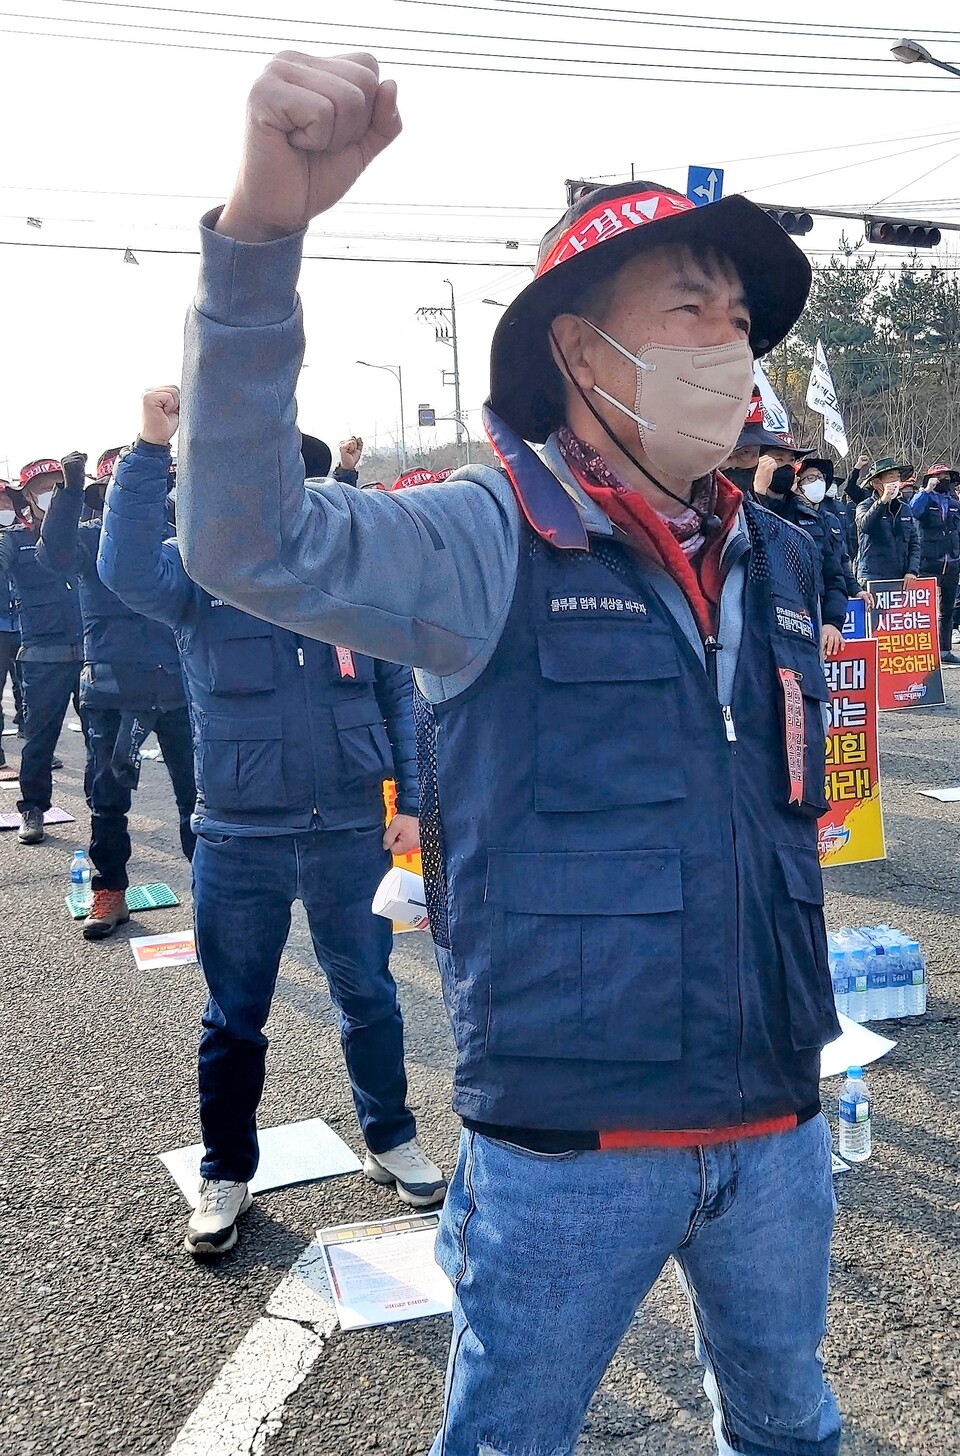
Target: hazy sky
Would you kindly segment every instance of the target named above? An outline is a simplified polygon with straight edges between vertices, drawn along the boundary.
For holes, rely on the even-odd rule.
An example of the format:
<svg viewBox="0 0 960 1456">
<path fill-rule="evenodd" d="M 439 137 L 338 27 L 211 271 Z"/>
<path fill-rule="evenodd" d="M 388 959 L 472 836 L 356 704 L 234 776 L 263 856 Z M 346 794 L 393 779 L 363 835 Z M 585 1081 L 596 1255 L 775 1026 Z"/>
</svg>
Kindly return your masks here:
<svg viewBox="0 0 960 1456">
<path fill-rule="evenodd" d="M 683 0 L 672 19 L 666 13 L 542 0 L 352 0 L 341 25 L 330 6 L 283 0 L 284 22 L 234 18 L 264 11 L 255 0 L 194 0 L 192 9 L 53 0 L 0 0 L 1 98 L 6 135 L 0 179 L 0 242 L 47 246 L 0 246 L 0 475 L 39 455 L 86 449 L 92 456 L 135 435 L 141 388 L 180 377 L 182 321 L 198 269 L 195 256 L 156 256 L 147 249 L 195 250 L 198 216 L 228 191 L 241 140 L 245 94 L 268 54 L 287 47 L 324 53 L 367 47 L 398 80 L 405 133 L 364 177 L 348 201 L 314 224 L 307 251 L 346 258 L 433 259 L 437 262 L 307 261 L 301 281 L 309 339 L 299 398 L 302 426 L 333 441 L 352 431 L 386 444 L 398 429 L 397 385 L 389 375 L 358 367 L 356 359 L 403 366 L 409 449 L 415 453 L 417 404 L 452 413 L 453 393 L 440 379 L 453 360 L 415 310 L 447 301 L 452 278 L 458 299 L 464 408 L 477 431 L 496 311 L 481 299 L 507 300 L 524 285 L 539 236 L 564 207 L 564 178 L 639 175 L 684 187 L 688 162 L 726 166 L 726 189 L 776 203 L 863 207 L 889 197 L 881 211 L 960 220 L 960 77 L 892 61 L 888 47 L 905 26 L 940 58 L 960 64 L 960 12 L 953 0 L 858 3 L 738 0 L 735 16 L 716 22 L 717 0 Z M 820 221 L 804 243 L 815 257 L 835 244 L 840 226 Z M 695 67 L 730 67 L 739 87 Z M 510 75 L 521 68 L 577 74 Z M 139 266 L 122 261 L 125 247 L 134 249 Z M 450 437 L 449 423 L 423 441 Z"/>
</svg>

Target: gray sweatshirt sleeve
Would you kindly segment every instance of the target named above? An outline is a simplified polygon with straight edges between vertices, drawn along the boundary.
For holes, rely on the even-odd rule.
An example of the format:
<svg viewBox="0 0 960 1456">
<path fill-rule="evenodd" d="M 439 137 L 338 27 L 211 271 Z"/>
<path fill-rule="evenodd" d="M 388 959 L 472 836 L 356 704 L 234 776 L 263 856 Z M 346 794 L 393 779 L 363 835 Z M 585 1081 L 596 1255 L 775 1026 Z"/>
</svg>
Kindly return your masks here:
<svg viewBox="0 0 960 1456">
<path fill-rule="evenodd" d="M 294 394 L 303 352 L 303 326 L 296 288 L 303 237 L 296 236 L 261 245 L 243 244 L 212 232 L 213 214 L 202 229 L 201 287 L 187 321 L 177 489 L 178 534 L 187 571 L 202 587 L 246 611 L 290 629 L 382 659 L 421 668 L 440 677 L 462 672 L 476 659 L 486 659 L 503 626 L 516 583 L 519 516 L 509 485 L 497 472 L 480 467 L 471 477 L 395 493 L 362 492 L 341 483 L 305 488 Z"/>
</svg>

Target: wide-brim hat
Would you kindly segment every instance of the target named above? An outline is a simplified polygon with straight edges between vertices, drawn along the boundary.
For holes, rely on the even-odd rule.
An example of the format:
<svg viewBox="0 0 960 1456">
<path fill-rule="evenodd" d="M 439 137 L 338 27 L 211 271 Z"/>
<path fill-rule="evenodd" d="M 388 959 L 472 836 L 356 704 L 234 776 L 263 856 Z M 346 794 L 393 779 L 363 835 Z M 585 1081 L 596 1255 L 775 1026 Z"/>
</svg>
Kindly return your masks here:
<svg viewBox="0 0 960 1456">
<path fill-rule="evenodd" d="M 565 421 L 565 395 L 562 377 L 549 348 L 549 325 L 562 312 L 575 311 L 584 292 L 611 275 L 641 249 L 671 245 L 713 250 L 730 259 L 741 277 L 751 314 L 750 342 L 755 358 L 765 354 L 786 336 L 801 315 L 813 277 L 808 259 L 772 217 L 746 198 L 736 194 L 700 208 L 672 189 L 647 180 L 592 189 L 568 210 L 541 242 L 534 279 L 505 310 L 491 344 L 491 404 L 494 411 L 528 441 L 542 442 Z"/>
<path fill-rule="evenodd" d="M 921 477 L 921 483 L 925 483 L 931 479 L 937 479 L 949 484 L 960 484 L 960 471 L 944 464 L 937 464 L 925 469 Z"/>
<path fill-rule="evenodd" d="M 20 490 L 33 480 L 42 475 L 58 473 L 63 469 L 60 461 L 55 459 L 42 457 L 25 465 L 20 472 Z"/>
<path fill-rule="evenodd" d="M 896 471 L 900 474 L 902 483 L 910 478 L 913 472 L 912 466 L 898 461 L 891 457 L 885 457 L 875 461 L 863 479 L 863 484 L 868 485 L 878 476 L 887 472 Z"/>
<path fill-rule="evenodd" d="M 326 479 L 331 475 L 332 453 L 330 446 L 320 438 L 301 433 L 301 452 L 304 462 L 306 479 Z"/>
<path fill-rule="evenodd" d="M 834 468 L 833 463 L 829 458 L 808 457 L 799 461 L 797 470 L 798 478 L 805 469 L 816 468 L 823 477 L 827 488 L 834 483 Z"/>
</svg>

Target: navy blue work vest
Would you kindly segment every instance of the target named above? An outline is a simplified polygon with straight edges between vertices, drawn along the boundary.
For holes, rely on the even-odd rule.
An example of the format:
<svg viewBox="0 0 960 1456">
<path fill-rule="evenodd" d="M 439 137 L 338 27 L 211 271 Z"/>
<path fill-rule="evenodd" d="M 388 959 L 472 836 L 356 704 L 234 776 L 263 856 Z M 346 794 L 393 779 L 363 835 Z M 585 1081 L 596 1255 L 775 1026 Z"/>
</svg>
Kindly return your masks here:
<svg viewBox="0 0 960 1456">
<path fill-rule="evenodd" d="M 19 606 L 22 643 L 21 656 L 41 660 L 81 660 L 83 631 L 77 579 L 57 576 L 37 561 L 36 550 L 39 540 L 39 529 L 15 524 L 4 532 L 5 548 L 9 553 L 9 570 Z"/>
<path fill-rule="evenodd" d="M 635 556 L 608 539 L 589 539 L 568 496 L 530 450 L 497 436 L 524 513 L 516 593 L 501 640 L 487 669 L 461 695 L 432 705 L 416 695 L 421 769 L 421 829 L 430 916 L 457 1046 L 454 1107 L 464 1117 L 510 1127 L 595 1131 L 719 1127 L 806 1111 L 818 1105 L 819 1048 L 838 1034 L 827 956 L 815 819 L 824 808 L 824 701 L 828 698 L 815 631 L 817 605 L 812 546 L 802 534 L 749 501 L 744 630 L 731 709 L 737 740 L 731 742 L 711 678 Z M 803 799 L 792 805 L 781 667 L 799 687 L 804 725 Z"/>
<path fill-rule="evenodd" d="M 176 639 L 171 628 L 131 610 L 101 582 L 96 570 L 96 557 L 102 524 L 98 517 L 80 524 L 81 561 L 90 563 L 78 579 L 84 638 L 84 665 L 81 677 L 81 699 L 86 707 L 123 710 L 169 710 L 185 706 L 186 699 Z"/>
<path fill-rule="evenodd" d="M 218 824 L 294 832 L 314 826 L 327 829 L 365 828 L 383 821 L 382 783 L 392 772 L 392 754 L 382 711 L 374 691 L 374 660 L 278 628 L 198 591 L 195 611 L 177 633 L 194 721 L 199 816 L 204 828 L 214 829 Z"/>
</svg>

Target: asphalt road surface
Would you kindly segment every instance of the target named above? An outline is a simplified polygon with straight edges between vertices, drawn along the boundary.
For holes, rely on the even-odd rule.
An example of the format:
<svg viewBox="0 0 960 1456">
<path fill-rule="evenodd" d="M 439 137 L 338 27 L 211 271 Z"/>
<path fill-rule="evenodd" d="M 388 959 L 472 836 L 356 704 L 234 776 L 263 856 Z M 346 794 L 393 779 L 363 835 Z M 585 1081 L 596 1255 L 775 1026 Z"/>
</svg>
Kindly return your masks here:
<svg viewBox="0 0 960 1456">
<path fill-rule="evenodd" d="M 190 927 L 189 872 L 176 847 L 172 796 L 163 766 L 145 761 L 133 819 L 133 882 L 168 881 L 183 898 L 182 908 L 144 913 L 107 943 L 87 945 L 64 909 L 70 852 L 86 840 L 80 735 L 64 731 L 54 797 L 78 822 L 51 831 L 42 847 L 20 848 L 12 831 L 0 835 L 3 919 L 0 1141 L 3 1163 L 0 1451 L 23 1456 L 169 1452 L 177 1456 L 349 1456 L 372 1449 L 388 1456 L 421 1456 L 429 1447 L 439 1408 L 449 1320 L 440 1318 L 349 1334 L 265 1315 L 271 1296 L 320 1226 L 399 1213 L 394 1194 L 355 1176 L 263 1194 L 244 1221 L 239 1248 L 219 1264 L 197 1265 L 180 1248 L 187 1209 L 156 1154 L 196 1139 L 195 1054 L 202 989 L 197 967 L 137 972 L 127 939 Z M 960 1108 L 957 1063 L 960 1022 L 958 859 L 960 808 L 918 796 L 916 788 L 960 781 L 960 718 L 950 707 L 884 716 L 882 758 L 889 859 L 881 864 L 834 870 L 828 874 L 828 924 L 889 921 L 918 937 L 927 955 L 933 987 L 926 1019 L 891 1024 L 898 1048 L 868 1075 L 875 1100 L 875 1154 L 870 1164 L 837 1180 L 841 1210 L 836 1230 L 827 1367 L 845 1415 L 849 1456 L 943 1456 L 960 1451 Z M 634 1322 L 593 1403 L 580 1454 L 699 1456 L 713 1449 L 684 1303 L 667 1272 Z M 273 1015 L 263 1127 L 320 1115 L 355 1148 L 361 1147 L 333 1020 L 300 913 L 283 962 Z M 411 1093 L 424 1146 L 450 1169 L 458 1131 L 449 1107 L 451 1047 L 428 937 L 415 933 L 398 937 L 393 962 L 406 1020 Z M 284 1337 L 303 1343 L 301 1380 L 274 1389 L 271 1408 L 259 1408 L 263 1342 Z M 824 1098 L 834 1123 L 837 1083 L 825 1083 Z M 18 739 L 4 738 L 8 759 L 18 761 Z M 5 808 L 14 808 L 16 788 L 0 788 Z"/>
</svg>

